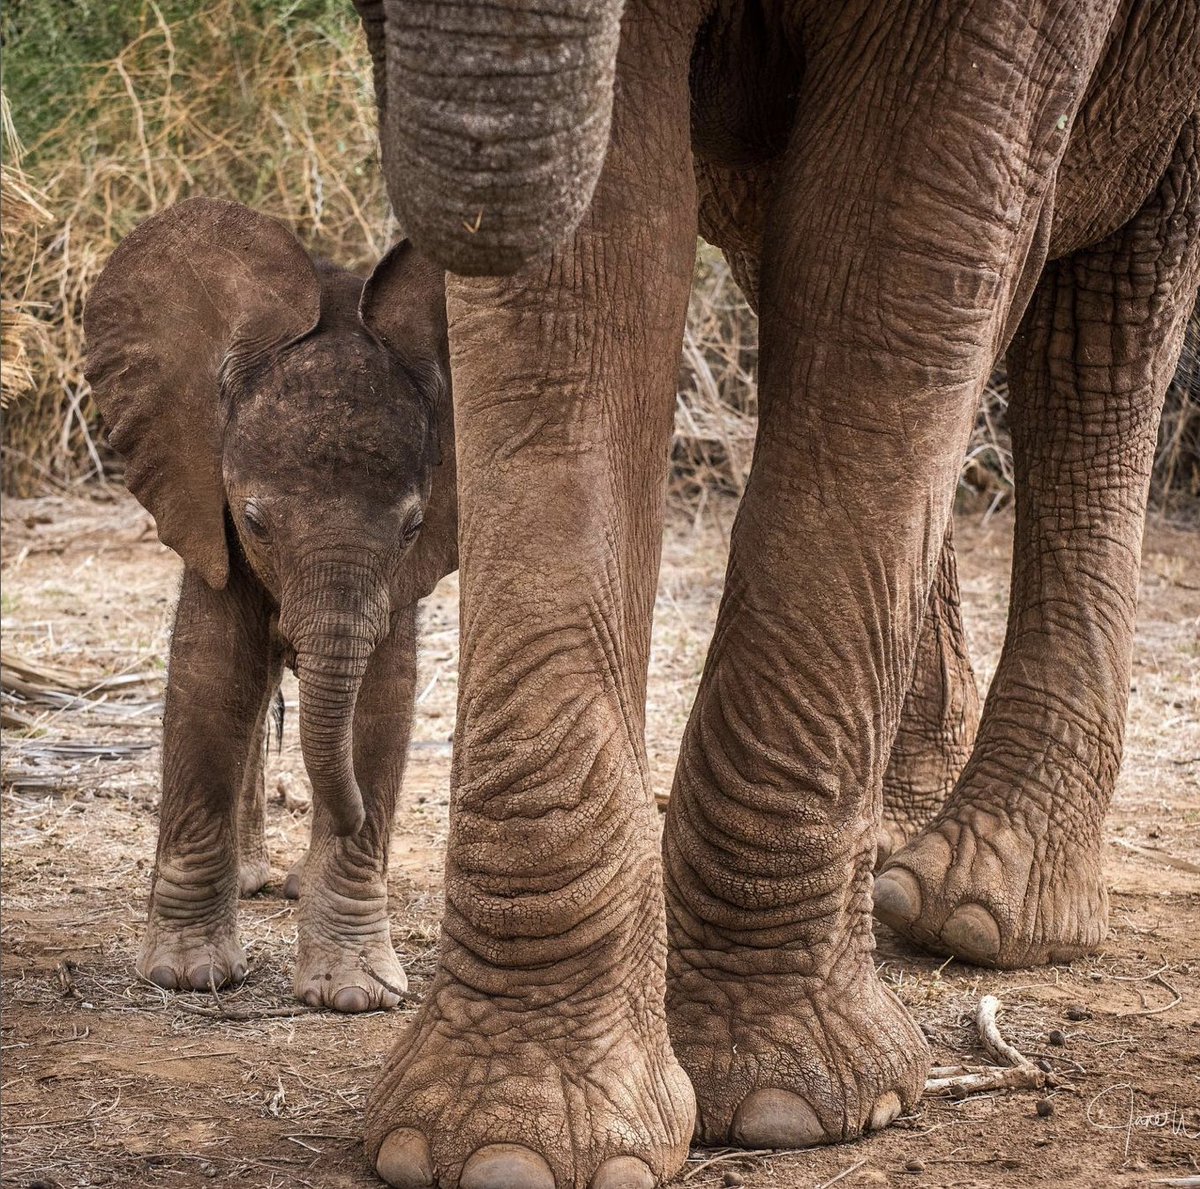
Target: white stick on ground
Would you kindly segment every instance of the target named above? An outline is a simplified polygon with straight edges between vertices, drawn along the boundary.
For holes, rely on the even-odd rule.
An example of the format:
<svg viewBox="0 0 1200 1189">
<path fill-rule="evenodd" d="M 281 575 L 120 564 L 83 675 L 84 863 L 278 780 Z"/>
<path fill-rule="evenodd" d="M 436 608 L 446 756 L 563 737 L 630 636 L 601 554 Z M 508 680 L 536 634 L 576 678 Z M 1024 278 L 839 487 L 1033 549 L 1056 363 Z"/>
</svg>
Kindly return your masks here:
<svg viewBox="0 0 1200 1189">
<path fill-rule="evenodd" d="M 976 1014 L 976 1024 L 983 1046 L 989 1055 L 1001 1067 L 973 1066 L 966 1065 L 933 1067 L 925 1086 L 925 1094 L 932 1096 L 965 1096 L 969 1094 L 1006 1089 L 1040 1089 L 1054 1082 L 1043 1070 L 1037 1067 L 1001 1036 L 997 1021 L 1000 1002 L 996 996 L 986 995 L 980 999 Z"/>
</svg>

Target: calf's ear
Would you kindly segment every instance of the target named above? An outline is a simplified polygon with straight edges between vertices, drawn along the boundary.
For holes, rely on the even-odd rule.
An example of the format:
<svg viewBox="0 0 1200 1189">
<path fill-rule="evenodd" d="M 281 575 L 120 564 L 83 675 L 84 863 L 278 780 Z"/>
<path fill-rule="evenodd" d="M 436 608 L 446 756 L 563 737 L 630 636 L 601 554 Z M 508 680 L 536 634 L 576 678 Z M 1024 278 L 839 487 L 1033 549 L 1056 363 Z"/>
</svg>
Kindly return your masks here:
<svg viewBox="0 0 1200 1189">
<path fill-rule="evenodd" d="M 227 583 L 229 563 L 220 453 L 225 420 L 220 398 L 222 370 L 230 359 L 245 367 L 312 331 L 320 317 L 320 283 L 310 259 L 291 231 L 276 221 L 233 202 L 198 198 L 177 204 L 139 226 L 115 250 L 89 293 L 83 317 L 87 346 L 86 375 L 109 431 L 109 441 L 126 461 L 125 484 L 154 517 L 160 539 L 217 590 Z"/>
<path fill-rule="evenodd" d="M 458 567 L 456 466 L 445 297 L 445 273 L 420 255 L 406 239 L 391 247 L 364 284 L 359 305 L 359 319 L 405 365 L 430 401 L 439 454 L 421 534 L 404 562 L 400 599 L 413 602 L 429 594 L 440 579 Z"/>
</svg>

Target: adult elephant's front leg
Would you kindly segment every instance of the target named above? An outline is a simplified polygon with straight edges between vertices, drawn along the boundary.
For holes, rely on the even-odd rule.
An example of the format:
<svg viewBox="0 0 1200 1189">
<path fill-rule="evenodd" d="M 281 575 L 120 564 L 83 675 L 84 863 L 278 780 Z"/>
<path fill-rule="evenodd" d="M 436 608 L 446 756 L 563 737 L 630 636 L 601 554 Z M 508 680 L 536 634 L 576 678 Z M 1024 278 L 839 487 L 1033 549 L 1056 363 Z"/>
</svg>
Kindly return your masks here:
<svg viewBox="0 0 1200 1189">
<path fill-rule="evenodd" d="M 444 915 L 438 971 L 414 1022 L 401 1037 L 369 1102 L 367 1148 L 380 1174 L 393 1185 L 605 1189 L 649 1187 L 681 1166 L 692 1133 L 694 1102 L 690 1084 L 670 1051 L 664 1012 L 665 927 L 656 822 L 644 755 L 644 698 L 677 361 L 695 244 L 694 195 L 687 141 L 687 47 L 651 51 L 643 42 L 647 21 L 631 8 L 626 14 L 613 145 L 590 213 L 574 240 L 549 262 L 508 281 L 454 281 L 448 287 L 459 478 L 462 649 Z"/>
<path fill-rule="evenodd" d="M 1030 14 L 993 6 L 896 6 L 806 45 L 807 79 L 763 244 L 760 426 L 753 469 L 734 531 L 724 600 L 680 759 L 665 830 L 666 882 L 670 937 L 668 1011 L 673 1046 L 696 1088 L 701 1140 L 759 1147 L 793 1147 L 850 1137 L 888 1123 L 921 1094 L 929 1056 L 922 1034 L 874 969 L 870 892 L 883 777 L 912 669 L 918 636 L 978 395 L 1004 332 L 1008 303 L 1030 244 L 1080 83 L 1099 46 L 1080 14 Z"/>
</svg>

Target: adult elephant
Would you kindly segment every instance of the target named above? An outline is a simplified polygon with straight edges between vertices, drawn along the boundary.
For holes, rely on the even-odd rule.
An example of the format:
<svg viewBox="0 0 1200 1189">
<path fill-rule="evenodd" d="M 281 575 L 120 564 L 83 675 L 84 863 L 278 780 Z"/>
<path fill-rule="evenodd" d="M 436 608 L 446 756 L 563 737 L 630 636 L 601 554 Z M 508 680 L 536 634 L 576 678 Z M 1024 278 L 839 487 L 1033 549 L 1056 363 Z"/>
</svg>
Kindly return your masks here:
<svg viewBox="0 0 1200 1189">
<path fill-rule="evenodd" d="M 1099 835 L 1120 752 L 1142 523 L 1157 414 L 1200 272 L 1200 15 L 1194 2 L 990 0 L 975 5 L 649 0 L 546 0 L 453 4 L 359 0 L 374 56 L 388 190 L 416 246 L 458 275 L 447 290 L 459 465 L 463 665 L 438 973 L 416 1018 L 390 1056 L 368 1108 L 367 1146 L 381 1176 L 396 1186 L 650 1186 L 679 1168 L 694 1130 L 702 1141 L 775 1148 L 844 1138 L 884 1125 L 919 1097 L 929 1055 L 921 1033 L 872 968 L 872 870 L 884 772 L 901 713 L 978 395 L 995 359 L 1008 346 L 1019 506 L 1011 626 L 972 759 L 934 824 L 894 854 L 875 888 L 881 914 L 912 936 L 995 965 L 1055 960 L 1093 947 L 1106 928 Z M 729 252 L 761 313 L 760 424 L 752 475 L 734 528 L 724 600 L 680 758 L 660 859 L 644 752 L 644 694 L 677 358 L 698 227 Z"/>
</svg>

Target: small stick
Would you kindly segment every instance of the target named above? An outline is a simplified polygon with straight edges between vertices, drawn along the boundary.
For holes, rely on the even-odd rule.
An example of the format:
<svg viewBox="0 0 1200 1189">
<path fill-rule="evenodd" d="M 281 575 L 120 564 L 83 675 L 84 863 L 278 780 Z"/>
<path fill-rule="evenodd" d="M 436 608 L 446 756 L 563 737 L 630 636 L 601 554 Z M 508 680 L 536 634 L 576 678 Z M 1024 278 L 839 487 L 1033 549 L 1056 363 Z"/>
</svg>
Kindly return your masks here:
<svg viewBox="0 0 1200 1189">
<path fill-rule="evenodd" d="M 983 1046 L 991 1058 L 1000 1064 L 999 1068 L 966 1065 L 933 1067 L 925 1086 L 925 1093 L 932 1096 L 957 1096 L 1004 1089 L 1039 1089 L 1057 1084 L 1056 1079 L 1036 1066 L 1003 1038 L 999 1032 L 997 1016 L 1001 1004 L 997 996 L 985 995 L 980 1000 L 976 1014 L 976 1024 Z"/>
<path fill-rule="evenodd" d="M 772 1149 L 753 1150 L 736 1149 L 724 1152 L 707 1159 L 687 1171 L 681 1178 L 681 1182 L 687 1182 L 704 1170 L 716 1164 L 729 1161 L 776 1155 L 776 1151 Z"/>
<path fill-rule="evenodd" d="M 1014 1067 L 1027 1066 L 1033 1064 L 1017 1050 L 1003 1039 L 998 1029 L 997 1018 L 1000 1002 L 996 996 L 986 995 L 980 999 L 976 1017 L 976 1022 L 982 1043 L 989 1055 L 999 1064 Z"/>
<path fill-rule="evenodd" d="M 863 1158 L 856 1163 L 848 1167 L 837 1174 L 817 1187 L 817 1189 L 827 1189 L 847 1176 L 861 1168 L 868 1163 L 868 1158 Z"/>
<path fill-rule="evenodd" d="M 361 968 L 366 974 L 385 990 L 395 995 L 402 1001 L 412 1002 L 417 1000 L 417 996 L 406 989 L 402 989 L 385 980 L 372 968 L 362 963 Z"/>
<path fill-rule="evenodd" d="M 220 1011 L 178 1000 L 172 1005 L 175 1009 L 210 1019 L 225 1019 L 235 1021 L 250 1021 L 271 1018 L 291 1018 L 300 1015 L 318 1013 L 322 1009 L 299 1003 L 290 1007 L 251 1009 L 225 1007 Z"/>
<path fill-rule="evenodd" d="M 979 1068 L 975 1070 L 941 1078 L 929 1078 L 925 1085 L 925 1094 L 932 1096 L 952 1096 L 956 1093 L 968 1094 L 1007 1089 L 1040 1089 L 1047 1085 L 1047 1074 L 1031 1064 L 1004 1068 Z"/>
<path fill-rule="evenodd" d="M 1172 994 L 1173 998 L 1169 1003 L 1152 1008 L 1119 1012 L 1115 1013 L 1119 1018 L 1140 1017 L 1163 1013 L 1178 1005 L 1182 1001 L 1183 995 L 1171 984 L 1167 980 L 1160 971 L 1154 975 L 1151 981 L 1156 982 Z"/>
</svg>

